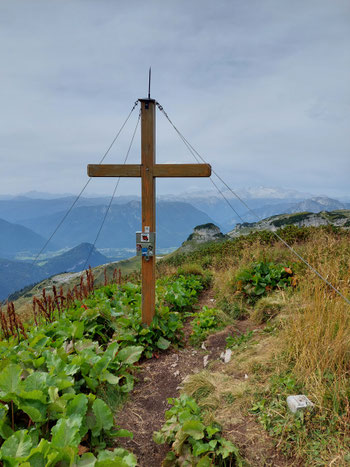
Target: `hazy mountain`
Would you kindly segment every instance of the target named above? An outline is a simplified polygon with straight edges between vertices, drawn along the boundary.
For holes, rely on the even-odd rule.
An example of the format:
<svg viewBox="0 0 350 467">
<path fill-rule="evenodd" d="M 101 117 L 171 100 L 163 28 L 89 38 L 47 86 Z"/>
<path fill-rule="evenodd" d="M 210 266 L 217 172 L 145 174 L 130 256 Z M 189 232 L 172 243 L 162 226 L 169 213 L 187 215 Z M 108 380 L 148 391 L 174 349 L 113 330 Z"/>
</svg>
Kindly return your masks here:
<svg viewBox="0 0 350 467">
<path fill-rule="evenodd" d="M 48 215 L 59 212 L 66 212 L 72 205 L 76 198 L 77 197 L 70 197 L 54 199 L 35 199 L 19 196 L 9 200 L 0 200 L 0 217 L 10 222 L 15 222 L 23 224 L 23 220 L 36 218 L 36 217 Z M 109 199 L 97 198 L 80 198 L 76 206 L 79 206 L 108 204 Z"/>
<path fill-rule="evenodd" d="M 5 258 L 12 258 L 21 251 L 23 253 L 27 252 L 36 253 L 40 251 L 41 247 L 45 244 L 46 240 L 42 236 L 28 228 L 21 225 L 10 223 L 0 218 L 0 257 Z M 55 248 L 55 246 L 51 245 L 51 249 Z"/>
<path fill-rule="evenodd" d="M 158 211 L 161 216 L 162 203 L 187 203 L 208 216 L 206 219 L 196 217 L 182 229 L 183 220 L 174 218 L 176 222 L 163 226 L 158 214 L 158 230 L 157 235 L 161 245 L 166 247 L 179 245 L 197 223 L 208 223 L 211 219 L 224 231 L 232 230 L 236 223 L 257 221 L 257 218 L 228 190 L 223 190 L 224 199 L 216 190 L 194 191 L 177 195 L 161 195 L 157 201 Z M 75 196 L 70 196 L 51 199 L 53 194 L 37 192 L 30 192 L 23 196 L 18 196 L 11 199 L 0 199 L 0 217 L 10 222 L 22 224 L 33 230 L 44 237 L 50 236 L 55 227 L 75 201 Z M 236 192 L 261 219 L 277 214 L 290 212 L 331 210 L 350 207 L 350 203 L 342 202 L 325 197 L 317 197 L 311 198 L 309 194 L 280 188 L 258 187 L 239 189 Z M 57 239 L 63 232 L 64 239 L 59 246 L 73 247 L 79 242 L 92 242 L 98 227 L 98 222 L 102 221 L 103 210 L 109 203 L 110 197 L 81 197 L 75 206 L 73 212 L 78 208 L 89 207 L 95 207 L 94 222 L 83 222 L 87 229 L 86 234 L 79 234 L 77 243 L 72 243 L 69 239 L 72 220 L 68 228 L 63 226 L 58 233 Z M 129 248 L 134 246 L 133 240 L 129 241 L 128 236 L 134 237 L 134 231 L 139 230 L 140 226 L 134 219 L 140 219 L 139 214 L 134 215 L 134 208 L 130 210 L 131 219 L 125 219 L 123 211 L 130 209 L 126 206 L 132 201 L 140 201 L 138 196 L 117 196 L 113 202 L 113 208 L 117 213 L 120 206 L 120 219 L 126 227 L 126 231 L 117 226 L 118 222 L 114 220 L 113 228 L 117 230 L 113 233 L 114 238 L 121 239 L 121 245 Z M 111 228 L 109 234 L 103 233 L 101 238 L 108 237 L 108 246 L 112 233 Z M 179 231 L 176 241 L 170 242 L 171 238 L 177 235 Z M 101 241 L 97 246 L 106 247 Z M 107 220 L 107 231 L 111 221 Z M 331 204 L 327 204 L 326 200 L 331 200 Z M 164 234 L 169 237 L 164 241 Z M 173 204 L 173 211 L 177 210 Z M 113 243 L 114 249 L 117 244 Z"/>
<path fill-rule="evenodd" d="M 253 208 L 250 201 L 247 203 L 252 209 L 254 213 L 247 211 L 241 216 L 245 222 L 256 222 L 260 219 L 264 219 L 268 217 L 285 213 L 289 213 L 310 212 L 317 213 L 323 211 L 329 211 L 347 209 L 350 207 L 347 203 L 341 203 L 340 201 L 326 197 L 314 197 L 309 199 L 303 200 L 297 203 L 289 201 L 287 202 L 280 202 L 277 204 L 269 204 L 259 207 Z M 236 223 L 242 223 L 242 218 L 236 222 L 231 224 L 231 228 Z"/>
<path fill-rule="evenodd" d="M 0 300 L 6 299 L 8 295 L 23 288 L 24 287 L 42 280 L 55 274 L 63 272 L 77 272 L 82 270 L 92 247 L 90 243 L 84 243 L 62 254 L 43 262 L 39 262 L 34 265 L 31 263 L 23 261 L 13 261 L 4 259 L 0 259 Z M 91 253 L 88 264 L 94 267 L 103 264 L 108 263 L 110 260 L 101 254 L 94 248 Z"/>
<path fill-rule="evenodd" d="M 21 289 L 27 285 L 37 282 L 47 277 L 42 270 L 37 267 L 32 268 L 32 264 L 21 261 L 16 261 L 5 259 L 0 259 L 0 300 L 4 300 L 13 292 Z"/>
<path fill-rule="evenodd" d="M 330 211 L 346 209 L 346 205 L 334 199 L 326 197 L 312 197 L 314 198 L 307 199 L 297 204 L 292 206 L 287 212 L 291 213 L 302 212 L 306 211 L 315 213 L 323 211 Z"/>
<path fill-rule="evenodd" d="M 324 211 L 319 213 L 303 212 L 288 214 L 283 214 L 269 217 L 258 222 L 237 224 L 235 228 L 227 234 L 229 236 L 233 238 L 242 235 L 246 235 L 253 231 L 260 230 L 264 230 L 275 231 L 289 225 L 294 225 L 300 227 L 305 227 L 327 225 L 332 225 L 340 227 L 350 228 L 350 210 L 337 210 L 329 212 Z"/>
<path fill-rule="evenodd" d="M 167 202 L 159 201 L 157 205 L 157 245 L 161 248 L 165 248 L 180 245 L 184 239 L 189 235 L 195 225 L 211 222 L 210 216 L 187 203 L 179 202 Z M 113 205 L 109 212 L 96 247 L 107 248 L 135 248 L 135 232 L 141 229 L 141 202 L 133 201 L 123 205 Z M 55 243 L 62 247 L 72 247 L 78 243 L 94 241 L 97 232 L 101 224 L 106 211 L 106 206 L 85 206 L 74 208 L 58 231 L 54 239 Z M 49 237 L 64 215 L 64 211 L 23 221 L 24 225 L 44 236 Z"/>
</svg>

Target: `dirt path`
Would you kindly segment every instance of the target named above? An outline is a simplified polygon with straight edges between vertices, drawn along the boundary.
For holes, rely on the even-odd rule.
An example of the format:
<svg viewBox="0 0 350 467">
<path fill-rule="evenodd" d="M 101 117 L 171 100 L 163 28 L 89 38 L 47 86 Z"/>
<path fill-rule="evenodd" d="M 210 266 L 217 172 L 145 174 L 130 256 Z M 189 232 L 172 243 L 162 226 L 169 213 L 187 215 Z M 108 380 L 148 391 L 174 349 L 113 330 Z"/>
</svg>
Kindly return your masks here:
<svg viewBox="0 0 350 467">
<path fill-rule="evenodd" d="M 167 401 L 168 397 L 178 397 L 181 383 L 186 376 L 203 370 L 203 359 L 206 354 L 211 362 L 215 361 L 216 372 L 220 367 L 219 355 L 225 348 L 227 335 L 233 332 L 241 333 L 254 328 L 254 324 L 248 320 L 237 322 L 237 326 L 230 326 L 225 330 L 209 336 L 205 344 L 206 350 L 192 348 L 188 344 L 181 350 L 172 350 L 162 353 L 159 357 L 143 362 L 140 367 L 140 372 L 137 376 L 137 381 L 128 401 L 116 416 L 116 422 L 122 428 L 132 431 L 134 435 L 133 439 L 119 439 L 117 444 L 132 451 L 137 456 L 140 467 L 160 467 L 163 460 L 169 448 L 165 445 L 158 445 L 153 442 L 153 432 L 159 430 L 164 422 L 164 413 L 170 407 Z M 252 416 L 247 416 L 238 422 L 227 427 L 226 432 L 242 451 L 243 456 L 254 466 L 270 466 L 279 467 L 293 465 L 277 452 L 272 441 Z M 204 305 L 216 306 L 212 291 L 210 290 L 203 293 L 198 304 L 200 310 Z M 187 343 L 191 325 L 187 323 L 184 330 Z M 244 374 L 237 374 L 236 378 L 244 378 Z"/>
<path fill-rule="evenodd" d="M 159 430 L 164 422 L 164 413 L 169 407 L 166 398 L 178 396 L 180 382 L 189 374 L 203 369 L 203 351 L 185 349 L 178 352 L 170 352 L 161 354 L 159 358 L 147 361 L 142 366 L 141 373 L 129 400 L 116 417 L 118 425 L 133 432 L 135 438 L 122 440 L 120 444 L 134 452 L 138 456 L 140 467 L 159 467 L 169 447 L 163 445 L 159 446 L 152 441 L 153 431 Z"/>
</svg>

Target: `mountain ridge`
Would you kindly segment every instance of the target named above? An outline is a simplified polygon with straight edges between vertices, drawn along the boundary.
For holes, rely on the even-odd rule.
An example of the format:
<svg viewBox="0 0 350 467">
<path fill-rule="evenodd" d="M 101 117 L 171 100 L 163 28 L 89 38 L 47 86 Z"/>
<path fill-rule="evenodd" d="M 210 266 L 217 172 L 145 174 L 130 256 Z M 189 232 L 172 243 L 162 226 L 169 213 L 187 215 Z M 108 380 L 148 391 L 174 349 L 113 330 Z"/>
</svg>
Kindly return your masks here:
<svg viewBox="0 0 350 467">
<path fill-rule="evenodd" d="M 319 213 L 305 212 L 275 215 L 256 222 L 249 223 L 249 222 L 238 224 L 236 226 L 233 230 L 227 233 L 229 237 L 234 238 L 243 235 L 247 235 L 253 231 L 265 230 L 274 231 L 289 225 L 294 225 L 298 227 L 307 227 L 312 226 L 317 227 L 323 225 L 333 225 L 339 227 L 350 228 L 350 210 L 337 210 L 333 211 L 323 211 Z"/>
<path fill-rule="evenodd" d="M 54 275 L 65 272 L 77 272 L 82 270 L 90 252 L 90 257 L 87 265 L 91 265 L 93 267 L 110 262 L 110 260 L 95 249 L 92 244 L 87 243 L 83 243 L 62 254 L 34 265 L 29 262 L 15 260 L 11 260 L 0 258 L 0 300 L 4 300 L 9 295 L 31 284 L 36 283 Z"/>
</svg>

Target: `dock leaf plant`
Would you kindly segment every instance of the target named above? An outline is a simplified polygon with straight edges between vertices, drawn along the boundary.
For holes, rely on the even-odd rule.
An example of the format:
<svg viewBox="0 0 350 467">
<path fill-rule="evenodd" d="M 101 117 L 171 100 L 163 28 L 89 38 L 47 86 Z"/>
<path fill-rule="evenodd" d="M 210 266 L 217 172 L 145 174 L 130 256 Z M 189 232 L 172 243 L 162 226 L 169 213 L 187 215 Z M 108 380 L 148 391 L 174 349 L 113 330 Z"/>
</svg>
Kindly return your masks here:
<svg viewBox="0 0 350 467">
<path fill-rule="evenodd" d="M 215 465 L 224 467 L 233 465 L 238 466 L 243 466 L 243 462 L 237 447 L 232 443 L 223 437 L 221 428 L 219 424 L 215 423 L 206 424 L 203 419 L 202 411 L 193 398 L 185 394 L 181 394 L 179 398 L 169 398 L 167 402 L 173 406 L 169 410 L 165 412 L 165 422 L 159 431 L 155 432 L 153 436 L 154 441 L 159 444 L 170 444 L 170 449 L 162 465 L 165 467 L 179 467 L 185 465 L 201 467 L 209 467 Z"/>
<path fill-rule="evenodd" d="M 134 382 L 134 365 L 142 358 L 152 357 L 153 353 L 166 349 L 173 343 L 179 343 L 185 313 L 195 302 L 203 286 L 199 277 L 193 276 L 181 276 L 159 280 L 157 284 L 157 298 L 156 315 L 150 327 L 142 325 L 140 312 L 141 298 L 140 286 L 132 283 L 108 285 L 97 290 L 86 299 L 81 301 L 76 300 L 70 308 L 60 312 L 50 323 L 42 323 L 37 326 L 26 326 L 27 339 L 12 336 L 0 340 L 0 463 L 7 467 L 53 466 L 57 465 L 78 466 L 88 465 L 95 466 L 117 465 L 129 467 L 136 466 L 137 460 L 133 454 L 122 448 L 107 449 L 117 437 L 132 437 L 132 433 L 116 425 L 109 402 L 100 397 L 104 389 L 112 388 L 122 398 L 132 390 Z"/>
</svg>

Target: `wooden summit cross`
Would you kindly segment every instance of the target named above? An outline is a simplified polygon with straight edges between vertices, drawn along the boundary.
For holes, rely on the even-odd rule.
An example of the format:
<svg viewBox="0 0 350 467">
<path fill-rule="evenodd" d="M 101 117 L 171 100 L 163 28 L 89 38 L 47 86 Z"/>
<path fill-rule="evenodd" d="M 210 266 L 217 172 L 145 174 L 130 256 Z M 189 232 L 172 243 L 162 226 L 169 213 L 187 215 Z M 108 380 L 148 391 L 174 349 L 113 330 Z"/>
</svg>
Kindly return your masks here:
<svg viewBox="0 0 350 467">
<path fill-rule="evenodd" d="M 156 223 L 155 194 L 155 177 L 209 177 L 211 174 L 211 166 L 208 164 L 156 164 L 155 157 L 155 118 L 156 100 L 148 98 L 147 99 L 138 99 L 141 103 L 141 165 L 137 164 L 121 165 L 109 164 L 101 165 L 88 165 L 88 175 L 91 177 L 141 177 L 142 185 L 142 232 L 148 231 L 155 232 Z M 149 325 L 153 318 L 155 311 L 155 248 L 152 256 L 147 257 L 142 257 L 142 265 L 141 269 L 142 277 L 142 322 Z"/>
</svg>

